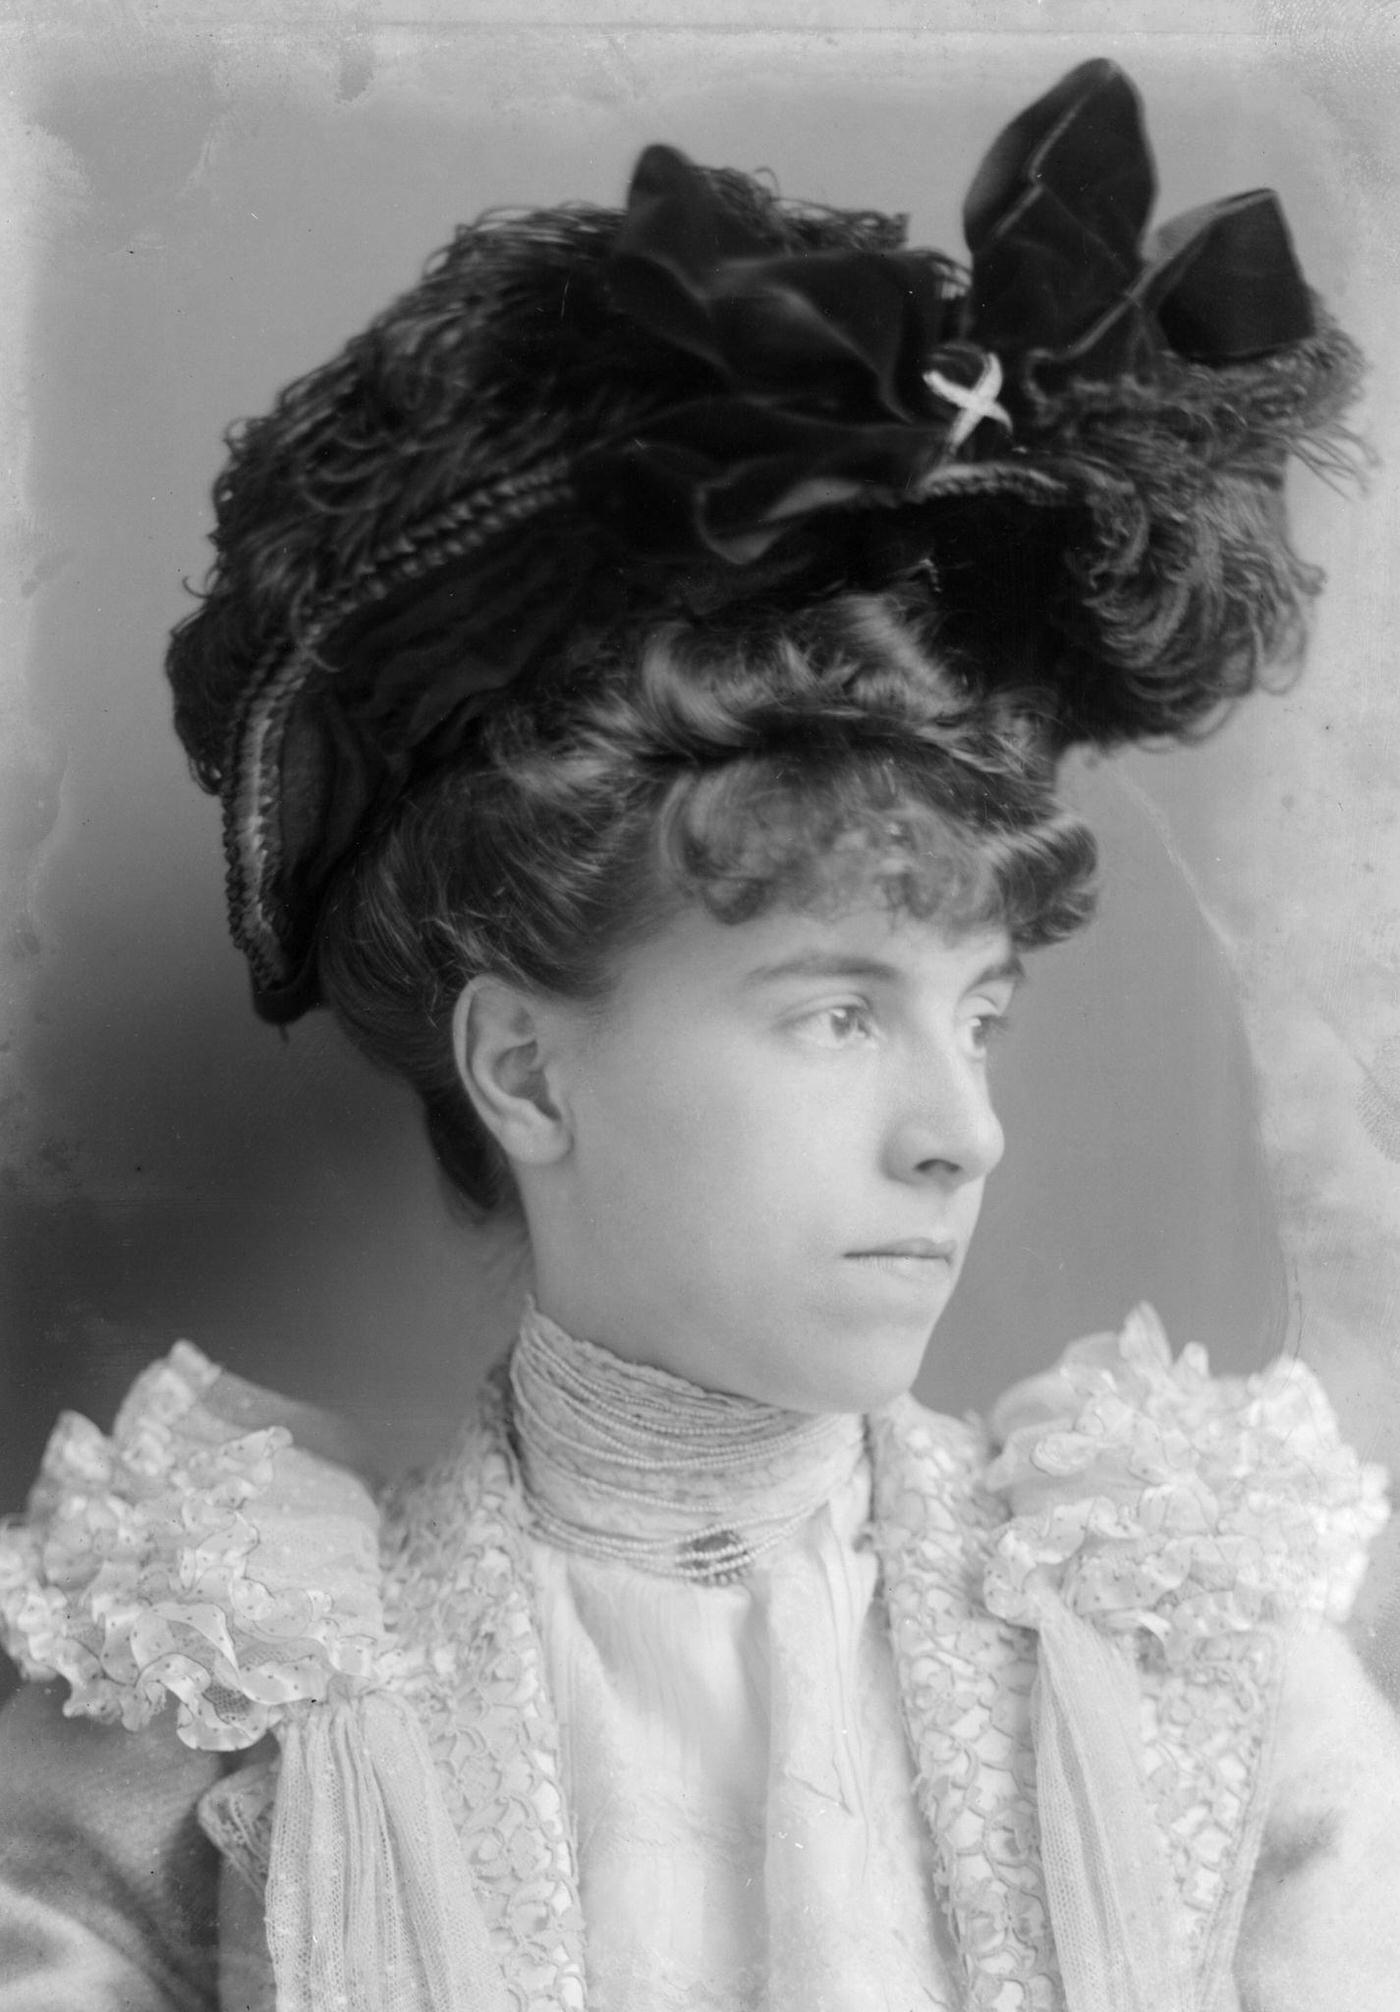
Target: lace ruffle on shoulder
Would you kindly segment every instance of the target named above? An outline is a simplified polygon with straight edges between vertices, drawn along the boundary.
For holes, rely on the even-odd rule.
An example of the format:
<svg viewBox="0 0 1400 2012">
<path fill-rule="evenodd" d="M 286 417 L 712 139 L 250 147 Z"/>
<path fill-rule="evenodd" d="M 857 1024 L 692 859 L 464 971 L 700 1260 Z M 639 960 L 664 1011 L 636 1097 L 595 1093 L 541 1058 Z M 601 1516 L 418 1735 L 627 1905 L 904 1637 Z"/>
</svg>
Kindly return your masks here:
<svg viewBox="0 0 1400 2012">
<path fill-rule="evenodd" d="M 1143 1784 L 1166 1850 L 1190 1962 L 1199 1978 L 1226 1970 L 1267 1793 L 1266 1758 L 1284 1655 L 1280 1626 L 1305 1616 L 1340 1618 L 1360 1584 L 1368 1544 L 1384 1522 L 1383 1476 L 1346 1448 L 1317 1380 L 1298 1363 L 1280 1363 L 1256 1378 L 1211 1380 L 1202 1351 L 1188 1348 L 1175 1363 L 1155 1318 L 1140 1311 L 1121 1333 L 1074 1344 L 1056 1369 L 1011 1390 L 992 1415 L 993 1455 L 979 1436 L 906 1402 L 872 1420 L 877 1476 L 877 1527 L 892 1634 L 925 1810 L 940 1858 L 940 1884 L 967 1966 L 968 2004 L 1002 2012 L 1046 2012 L 1063 2002 L 1045 1883 L 1033 1724 L 1036 1678 L 1047 1675 L 1039 1631 L 1060 1607 L 1118 1639 L 1140 1675 Z"/>
<path fill-rule="evenodd" d="M 1035 1627 L 1047 1592 L 1109 1633 L 1147 1632 L 1170 1662 L 1188 1659 L 1197 1645 L 1291 1621 L 1345 1619 L 1364 1575 L 1368 1547 L 1387 1519 L 1384 1471 L 1362 1463 L 1341 1438 L 1333 1411 L 1315 1375 L 1298 1360 L 1280 1359 L 1256 1376 L 1211 1378 L 1204 1350 L 1189 1345 L 1175 1360 L 1155 1315 L 1140 1307 L 1118 1335 L 1094 1336 L 1072 1345 L 1055 1369 L 1012 1388 L 992 1415 L 993 1436 L 1002 1446 L 985 1475 L 985 1486 L 1006 1498 L 1011 1512 L 993 1547 L 983 1585 L 988 1607 L 1006 1619 Z"/>
<path fill-rule="evenodd" d="M 30 1679 L 65 1678 L 71 1687 L 67 1712 L 138 1728 L 176 1699 L 179 1737 L 192 1747 L 230 1751 L 253 1745 L 297 1703 L 360 1688 L 369 1680 L 384 1635 L 378 1588 L 377 1511 L 368 1490 L 353 1473 L 296 1447 L 286 1426 L 250 1430 L 219 1415 L 219 1370 L 186 1342 L 138 1378 L 109 1438 L 83 1416 L 64 1414 L 51 1437 L 25 1519 L 0 1527 L 0 1641 Z"/>
</svg>

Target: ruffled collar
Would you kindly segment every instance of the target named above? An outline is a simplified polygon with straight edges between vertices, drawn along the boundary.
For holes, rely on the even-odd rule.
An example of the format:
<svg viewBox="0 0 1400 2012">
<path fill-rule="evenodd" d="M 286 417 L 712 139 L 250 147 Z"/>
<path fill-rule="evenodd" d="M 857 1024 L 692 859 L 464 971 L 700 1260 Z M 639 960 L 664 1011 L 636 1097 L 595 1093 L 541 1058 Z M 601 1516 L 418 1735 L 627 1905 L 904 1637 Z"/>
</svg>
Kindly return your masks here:
<svg viewBox="0 0 1400 2012">
<path fill-rule="evenodd" d="M 618 1560 L 659 1574 L 712 1583 L 734 1579 L 769 1555 L 853 1478 L 865 1457 L 865 1423 L 858 1414 L 804 1414 L 704 1388 L 666 1371 L 632 1362 L 564 1331 L 529 1303 L 509 1364 L 509 1426 L 517 1451 L 527 1507 L 537 1533 L 562 1548 Z"/>
</svg>

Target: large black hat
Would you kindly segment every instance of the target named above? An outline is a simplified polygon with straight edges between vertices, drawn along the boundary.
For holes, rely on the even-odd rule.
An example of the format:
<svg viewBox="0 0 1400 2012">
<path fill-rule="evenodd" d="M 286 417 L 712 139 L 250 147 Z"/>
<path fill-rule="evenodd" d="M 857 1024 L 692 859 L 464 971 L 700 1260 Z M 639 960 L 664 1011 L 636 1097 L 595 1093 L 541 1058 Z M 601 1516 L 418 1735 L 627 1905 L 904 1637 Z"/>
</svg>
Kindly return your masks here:
<svg viewBox="0 0 1400 2012">
<path fill-rule="evenodd" d="M 1282 493 L 1288 453 L 1337 462 L 1360 361 L 1305 286 L 1274 194 L 1244 193 L 1175 220 L 1144 241 L 1156 185 L 1136 91 L 1114 64 L 1083 64 L 1006 128 L 977 171 L 963 209 L 970 265 L 905 245 L 902 219 L 800 207 L 735 171 L 700 169 L 666 146 L 642 154 L 624 211 L 579 207 L 490 216 L 458 232 L 423 277 L 333 361 L 285 390 L 270 415 L 237 428 L 216 492 L 215 564 L 199 609 L 175 632 L 168 659 L 178 727 L 202 782 L 223 797 L 233 933 L 249 958 L 260 1012 L 287 1021 L 316 1003 L 316 924 L 329 884 L 362 835 L 421 777 L 460 757 L 481 712 L 517 681 L 550 676 L 570 639 L 681 613 L 916 579 L 936 610 L 950 659 L 971 683 L 1024 690 L 1053 747 L 1197 730 L 1295 644 L 1315 576 L 1290 549 Z"/>
</svg>

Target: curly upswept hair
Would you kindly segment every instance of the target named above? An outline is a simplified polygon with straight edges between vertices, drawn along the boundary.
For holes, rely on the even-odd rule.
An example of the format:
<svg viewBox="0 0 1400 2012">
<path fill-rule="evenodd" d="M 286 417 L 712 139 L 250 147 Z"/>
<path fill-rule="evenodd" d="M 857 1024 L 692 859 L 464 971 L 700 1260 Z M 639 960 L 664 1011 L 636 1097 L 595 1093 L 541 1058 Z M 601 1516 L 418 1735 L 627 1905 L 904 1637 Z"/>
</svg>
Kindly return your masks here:
<svg viewBox="0 0 1400 2012">
<path fill-rule="evenodd" d="M 750 176 L 647 149 L 623 211 L 577 206 L 489 215 L 458 233 L 415 285 L 331 360 L 230 436 L 231 459 L 216 487 L 215 562 L 200 609 L 174 632 L 168 660 L 178 726 L 201 782 L 223 796 L 231 920 L 265 1017 L 287 1022 L 318 1003 L 316 937 L 341 865 L 396 800 L 468 753 L 478 716 L 551 671 L 578 639 L 774 601 L 794 611 L 837 592 L 920 586 L 945 653 L 991 694 L 1032 689 L 1049 748 L 1198 734 L 1296 658 L 1320 575 L 1293 550 L 1283 484 L 1289 459 L 1338 470 L 1354 453 L 1344 422 L 1361 359 L 1308 291 L 1268 192 L 1226 202 L 1174 280 L 1152 266 L 1138 211 L 1152 174 L 1135 91 L 1111 63 L 1071 71 L 995 145 L 974 184 L 971 267 L 905 245 L 903 219 L 792 204 Z M 1109 233 L 1087 292 L 1083 248 Z"/>
<path fill-rule="evenodd" d="M 938 653 L 931 620 L 915 594 L 837 595 L 796 613 L 748 608 L 729 622 L 678 622 L 618 635 L 563 663 L 556 678 L 489 716 L 470 756 L 427 781 L 362 847 L 333 890 L 320 933 L 319 986 L 336 1019 L 371 1060 L 408 1081 L 420 1096 L 439 1166 L 467 1201 L 485 1212 L 512 1197 L 507 1168 L 459 1082 L 452 1046 L 453 1007 L 470 978 L 487 971 L 556 997 L 603 1000 L 626 948 L 663 927 L 689 901 L 736 925 L 779 905 L 828 911 L 871 899 L 953 934 L 1000 926 L 1023 949 L 1061 940 L 1090 916 L 1095 849 L 1088 829 L 1059 809 L 1043 738 L 1022 702 L 976 697 Z"/>
<path fill-rule="evenodd" d="M 577 205 L 488 215 L 459 231 L 415 285 L 333 358 L 232 434 L 215 497 L 214 565 L 199 609 L 173 633 L 168 661 L 178 728 L 200 781 L 223 798 L 231 921 L 263 1016 L 284 1023 L 325 1002 L 363 1050 L 419 1091 L 438 1158 L 464 1197 L 489 1209 L 511 1185 L 456 1076 L 450 1020 L 464 984 L 485 971 L 564 997 L 603 999 L 627 947 L 692 901 L 734 924 L 783 902 L 802 908 L 875 899 L 953 932 L 994 925 L 1028 948 L 1064 936 L 1089 913 L 1093 843 L 1055 804 L 1055 764 L 1069 747 L 1197 736 L 1296 661 L 1320 575 L 1293 549 L 1284 483 L 1291 460 L 1335 474 L 1360 454 L 1345 422 L 1363 362 L 1305 283 L 1277 197 L 1260 189 L 1210 204 L 1148 236 L 1156 180 L 1137 91 L 1114 63 L 1079 64 L 1006 127 L 977 168 L 963 208 L 969 265 L 906 243 L 904 219 L 785 201 L 761 180 L 653 146 L 638 159 L 623 210 Z"/>
</svg>

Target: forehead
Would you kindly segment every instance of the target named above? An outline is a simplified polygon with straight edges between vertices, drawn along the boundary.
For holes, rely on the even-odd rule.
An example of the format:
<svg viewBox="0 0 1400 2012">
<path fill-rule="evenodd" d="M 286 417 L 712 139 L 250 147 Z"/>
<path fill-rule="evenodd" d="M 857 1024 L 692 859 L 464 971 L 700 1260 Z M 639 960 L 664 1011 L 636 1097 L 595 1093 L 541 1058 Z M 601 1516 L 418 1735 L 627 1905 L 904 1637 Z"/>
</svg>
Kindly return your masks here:
<svg viewBox="0 0 1400 2012">
<path fill-rule="evenodd" d="M 695 1001 L 760 998 L 780 989 L 843 979 L 923 991 L 958 993 L 990 976 L 1014 978 L 1020 969 L 1008 933 L 999 927 L 952 933 L 938 923 L 873 900 L 827 916 L 779 907 L 744 922 L 724 922 L 696 904 L 688 905 L 665 928 L 624 958 L 618 973 L 618 999 L 647 995 Z"/>
</svg>

